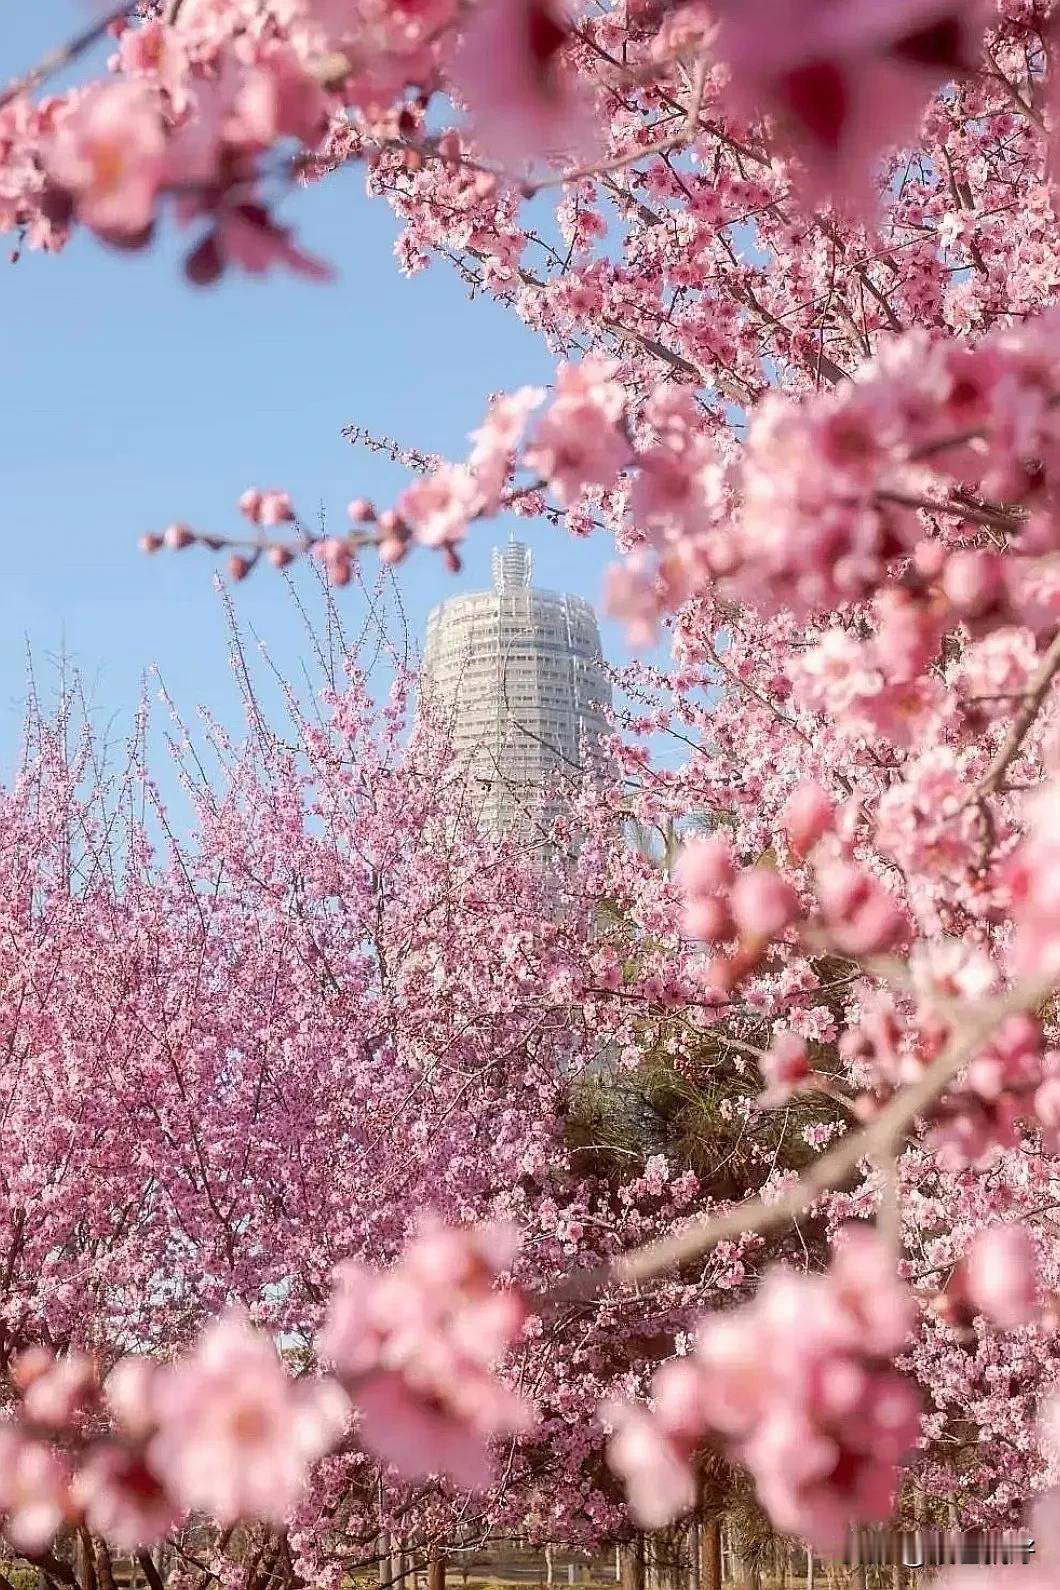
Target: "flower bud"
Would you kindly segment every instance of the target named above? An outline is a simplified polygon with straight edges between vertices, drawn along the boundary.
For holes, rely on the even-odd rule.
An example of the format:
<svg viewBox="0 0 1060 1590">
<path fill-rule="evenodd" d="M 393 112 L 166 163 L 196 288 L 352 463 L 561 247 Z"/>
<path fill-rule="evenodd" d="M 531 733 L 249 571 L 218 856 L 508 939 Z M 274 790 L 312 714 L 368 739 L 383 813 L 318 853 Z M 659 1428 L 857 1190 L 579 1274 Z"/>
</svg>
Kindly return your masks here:
<svg viewBox="0 0 1060 1590">
<path fill-rule="evenodd" d="M 1007 1224 L 990 1227 L 977 1236 L 966 1257 L 966 1287 L 968 1299 L 976 1309 L 1002 1328 L 1009 1328 L 1032 1321 L 1037 1312 L 1037 1249 L 1026 1227 Z"/>
<path fill-rule="evenodd" d="M 831 826 L 835 815 L 834 803 L 820 785 L 812 781 L 805 781 L 796 787 L 781 811 L 780 820 L 792 851 L 800 860 L 806 857 Z"/>
<path fill-rule="evenodd" d="M 961 617 L 972 618 L 980 616 L 996 607 L 1003 592 L 1003 573 L 1000 556 L 992 553 L 968 550 L 954 553 L 947 561 L 942 577 L 942 590 Z"/>
<path fill-rule="evenodd" d="M 685 894 L 694 895 L 715 892 L 730 887 L 736 874 L 731 848 L 727 840 L 719 837 L 690 838 L 684 845 L 674 866 L 674 879 Z"/>
<path fill-rule="evenodd" d="M 790 886 L 774 872 L 763 867 L 740 874 L 734 883 L 731 896 L 731 910 L 741 938 L 755 942 L 769 940 L 781 934 L 799 914 L 798 900 Z"/>
<path fill-rule="evenodd" d="M 189 253 L 184 264 L 184 273 L 189 282 L 194 285 L 204 286 L 211 285 L 221 277 L 225 268 L 224 261 L 217 238 L 211 232 Z"/>
<path fill-rule="evenodd" d="M 263 493 L 256 489 L 248 489 L 241 494 L 238 505 L 242 514 L 251 522 L 256 524 L 260 522 L 260 515 Z"/>
<path fill-rule="evenodd" d="M 383 539 L 378 543 L 377 553 L 381 562 L 392 567 L 400 563 L 405 557 L 409 549 L 409 544 L 407 540 L 391 536 Z"/>
</svg>

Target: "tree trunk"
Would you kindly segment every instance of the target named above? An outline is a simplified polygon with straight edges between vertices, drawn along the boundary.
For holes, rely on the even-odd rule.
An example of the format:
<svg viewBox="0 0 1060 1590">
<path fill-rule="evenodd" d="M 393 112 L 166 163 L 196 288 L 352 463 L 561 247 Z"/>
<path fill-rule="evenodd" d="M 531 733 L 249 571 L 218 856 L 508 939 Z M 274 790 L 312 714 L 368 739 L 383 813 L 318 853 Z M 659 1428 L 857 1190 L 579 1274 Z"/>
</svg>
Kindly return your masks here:
<svg viewBox="0 0 1060 1590">
<path fill-rule="evenodd" d="M 637 1533 L 630 1542 L 621 1547 L 621 1590 L 645 1590 L 645 1546 L 643 1534 Z"/>
<path fill-rule="evenodd" d="M 82 1526 L 78 1529 L 75 1539 L 75 1573 L 82 1590 L 97 1590 L 97 1583 L 95 1553 L 91 1537 L 86 1528 Z"/>
<path fill-rule="evenodd" d="M 444 1552 L 435 1549 L 430 1556 L 427 1573 L 427 1590 L 446 1590 L 446 1574 L 447 1560 Z"/>
<path fill-rule="evenodd" d="M 701 1520 L 699 1531 L 699 1578 L 700 1590 L 722 1590 L 722 1557 L 721 1522 L 719 1517 Z"/>
<path fill-rule="evenodd" d="M 391 1537 L 391 1551 L 388 1577 L 393 1590 L 405 1590 L 404 1571 L 404 1557 L 400 1540 Z"/>
<path fill-rule="evenodd" d="M 100 1590 L 117 1590 L 113 1570 L 113 1563 L 110 1551 L 105 1541 L 101 1537 L 95 1544 L 97 1579 Z"/>
<path fill-rule="evenodd" d="M 808 1545 L 805 1547 L 806 1553 L 806 1574 L 805 1578 L 806 1590 L 814 1590 L 815 1578 L 815 1559 L 812 1546 Z"/>
<path fill-rule="evenodd" d="M 761 1576 L 758 1564 L 746 1560 L 740 1551 L 734 1545 L 732 1553 L 732 1575 L 734 1583 L 743 1590 L 761 1590 Z"/>
</svg>

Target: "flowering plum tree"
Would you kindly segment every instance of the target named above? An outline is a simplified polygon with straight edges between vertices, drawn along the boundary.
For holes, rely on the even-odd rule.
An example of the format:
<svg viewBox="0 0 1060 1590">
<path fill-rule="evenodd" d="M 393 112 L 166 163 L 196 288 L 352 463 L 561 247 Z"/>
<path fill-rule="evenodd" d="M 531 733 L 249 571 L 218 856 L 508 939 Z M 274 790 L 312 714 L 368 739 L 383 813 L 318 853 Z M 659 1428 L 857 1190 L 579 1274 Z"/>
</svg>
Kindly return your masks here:
<svg viewBox="0 0 1060 1590">
<path fill-rule="evenodd" d="M 126 876 L 70 874 L 69 813 L 94 834 L 60 771 L 11 794 L 5 1022 L 10 1024 L 12 1411 L 0 1490 L 11 1540 L 39 1556 L 61 1524 L 104 1539 L 149 1539 L 189 1515 L 283 1526 L 266 1551 L 339 1574 L 387 1521 L 373 1460 L 415 1485 L 422 1520 L 527 1521 L 547 1507 L 574 1534 L 615 1528 L 620 1480 L 634 1520 L 655 1527 L 695 1504 L 705 1443 L 747 1468 L 775 1525 L 825 1544 L 895 1506 L 904 1461 L 919 1491 L 993 1522 L 1058 1476 L 1036 1424 L 1055 1376 L 1060 931 L 1057 722 L 1060 309 L 1056 304 L 1055 23 L 1051 0 L 620 0 L 566 10 L 545 1 L 170 0 L 121 7 L 55 58 L 68 63 L 108 29 L 117 46 L 106 77 L 50 99 L 38 91 L 55 60 L 12 84 L 0 103 L 0 220 L 28 246 L 56 250 L 77 225 L 116 249 L 145 248 L 162 220 L 193 228 L 185 271 L 201 287 L 230 269 L 327 274 L 268 210 L 264 179 L 321 180 L 354 163 L 403 222 L 398 261 L 411 272 L 439 256 L 541 333 L 560 360 L 553 387 L 493 397 L 463 462 L 409 456 L 417 476 L 390 508 L 352 500 L 347 535 L 312 536 L 282 488 L 245 492 L 243 538 L 173 522 L 144 548 L 229 547 L 231 578 L 310 554 L 340 587 L 369 543 L 391 565 L 420 543 L 454 566 L 470 526 L 504 508 L 616 539 L 605 602 L 640 641 L 672 628 L 674 673 L 636 676 L 616 789 L 558 826 L 547 863 L 474 834 L 444 750 L 374 737 L 357 687 L 332 692 L 327 726 L 300 724 L 297 751 L 254 737 L 202 811 L 199 843 L 158 871 L 135 824 Z M 632 1074 L 652 1052 L 741 1130 L 743 1185 L 705 1187 L 654 1156 L 640 1178 L 578 1177 L 566 1133 L 571 1083 L 604 1041 Z M 672 826 L 694 811 L 717 825 L 660 870 L 623 843 L 623 822 Z M 679 771 L 657 768 L 643 742 L 651 731 L 674 734 L 691 753 Z M 37 827 L 65 789 L 62 823 Z"/>
<path fill-rule="evenodd" d="M 625 1150 L 633 1165 L 605 1166 L 577 1122 L 607 1089 L 596 1076 L 605 1050 L 621 1052 L 627 1069 L 695 995 L 674 930 L 654 942 L 630 931 L 623 914 L 670 887 L 646 859 L 633 874 L 618 842 L 624 808 L 585 808 L 582 846 L 571 860 L 560 827 L 550 844 L 485 836 L 446 736 L 425 717 L 406 741 L 405 676 L 380 714 L 350 652 L 328 680 L 317 719 L 290 698 L 291 730 L 271 729 L 248 681 L 246 743 L 211 728 L 201 749 L 177 719 L 173 751 L 197 817 L 194 843 L 182 843 L 147 774 L 140 723 L 123 769 L 102 773 L 98 746 L 65 701 L 56 721 L 33 717 L 21 772 L 4 802 L 5 933 L 2 1368 L 8 1419 L 0 1428 L 0 1498 L 9 1545 L 54 1577 L 108 1572 L 112 1554 L 168 1539 L 193 1554 L 256 1585 L 267 1561 L 291 1574 L 328 1580 L 376 1559 L 378 1533 L 391 1530 L 419 1554 L 540 1518 L 539 1529 L 590 1542 L 623 1525 L 620 1491 L 604 1469 L 596 1404 L 671 1350 L 712 1294 L 739 1287 L 758 1262 L 731 1243 L 713 1268 L 661 1283 L 649 1297 L 534 1305 L 572 1269 L 590 1272 L 710 1200 L 704 1182 L 660 1156 Z M 516 1382 L 496 1378 L 496 1365 L 516 1345 L 521 1367 Z M 615 974 L 635 954 L 636 989 Z M 600 921 L 601 886 L 613 902 L 610 927 Z M 492 1468 L 497 1443 L 508 1453 L 503 1475 Z"/>
</svg>

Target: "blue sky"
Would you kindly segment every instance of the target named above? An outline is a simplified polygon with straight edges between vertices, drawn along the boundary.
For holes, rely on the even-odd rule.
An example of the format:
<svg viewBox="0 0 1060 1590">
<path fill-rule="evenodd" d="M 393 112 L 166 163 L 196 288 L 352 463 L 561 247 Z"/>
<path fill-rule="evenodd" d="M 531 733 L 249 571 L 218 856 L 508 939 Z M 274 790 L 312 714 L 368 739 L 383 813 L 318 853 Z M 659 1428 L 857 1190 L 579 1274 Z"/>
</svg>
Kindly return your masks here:
<svg viewBox="0 0 1060 1590">
<path fill-rule="evenodd" d="M 5 522 L 0 584 L 0 767 L 9 768 L 17 741 L 28 643 L 45 678 L 48 658 L 64 650 L 84 672 L 98 713 L 113 721 L 132 712 L 145 666 L 157 663 L 178 703 L 190 712 L 201 702 L 228 719 L 235 703 L 211 556 L 199 550 L 147 559 L 136 550 L 137 536 L 177 518 L 219 532 L 239 530 L 235 501 L 245 485 L 286 486 L 308 520 L 322 507 L 336 524 L 354 494 L 391 501 L 405 473 L 343 440 L 343 425 L 360 424 L 429 450 L 460 458 L 491 391 L 549 379 L 553 364 L 540 340 L 485 298 L 470 304 L 455 274 L 440 262 L 409 282 L 399 274 L 391 253 L 397 226 L 385 204 L 366 200 L 359 170 L 289 196 L 280 213 L 307 247 L 337 265 L 336 282 L 322 287 L 278 275 L 257 283 L 239 277 L 206 291 L 188 288 L 180 275 L 180 235 L 141 255 L 117 255 L 80 236 L 58 258 L 26 253 L 14 266 L 0 255 L 0 291 L 7 398 L 0 463 L 0 494 Z M 478 526 L 469 543 L 465 573 L 453 578 L 428 554 L 411 558 L 397 574 L 412 633 L 421 636 L 428 608 L 443 595 L 486 582 L 490 547 L 509 526 Z M 0 78 L 12 77 L 84 22 L 86 8 L 72 0 L 37 0 L 5 9 Z M 538 582 L 596 599 L 612 547 L 602 536 L 583 543 L 542 524 L 521 531 L 534 547 Z M 263 633 L 279 665 L 293 670 L 306 647 L 280 580 L 262 568 L 234 593 L 241 620 Z M 606 652 L 618 664 L 630 656 L 615 625 L 603 624 Z M 107 44 L 92 59 L 102 69 Z"/>
</svg>

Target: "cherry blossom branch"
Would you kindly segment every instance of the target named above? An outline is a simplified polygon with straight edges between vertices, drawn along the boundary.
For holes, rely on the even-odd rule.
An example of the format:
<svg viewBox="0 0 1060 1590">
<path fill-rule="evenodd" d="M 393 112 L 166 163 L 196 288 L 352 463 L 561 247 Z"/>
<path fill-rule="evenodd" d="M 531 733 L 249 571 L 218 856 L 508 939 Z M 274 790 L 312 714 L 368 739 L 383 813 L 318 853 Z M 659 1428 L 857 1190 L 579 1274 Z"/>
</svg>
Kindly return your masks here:
<svg viewBox="0 0 1060 1590">
<path fill-rule="evenodd" d="M 814 1163 L 791 1188 L 774 1198 L 759 1198 L 693 1222 L 680 1231 L 625 1254 L 607 1264 L 572 1276 L 548 1294 L 552 1304 L 581 1299 L 613 1284 L 635 1284 L 679 1268 L 704 1254 L 727 1237 L 770 1231 L 805 1213 L 822 1193 L 839 1186 L 863 1159 L 892 1155 L 905 1131 L 943 1092 L 948 1084 L 1008 1015 L 1037 1008 L 1053 991 L 1053 982 L 1019 990 L 983 1004 L 963 1017 L 961 1029 L 918 1079 L 897 1093 L 871 1122 Z"/>
<path fill-rule="evenodd" d="M 997 792 L 1008 768 L 1018 755 L 1060 667 L 1060 631 L 1057 631 L 1043 656 L 1038 669 L 1022 698 L 1023 702 L 990 766 L 967 804 L 971 804 Z"/>
<path fill-rule="evenodd" d="M 990 50 L 985 48 L 984 55 L 990 67 L 990 74 L 1001 84 L 1015 109 L 1036 127 L 1045 138 L 1050 136 L 1049 129 L 1044 118 L 1031 102 L 1024 99 L 1018 88 L 1001 69 Z"/>
<path fill-rule="evenodd" d="M 1019 509 L 995 509 L 966 499 L 957 492 L 947 500 L 940 501 L 928 497 L 884 488 L 875 494 L 877 502 L 888 503 L 915 510 L 939 514 L 955 515 L 981 525 L 985 528 L 1011 532 L 1020 528 L 1025 516 Z"/>
<path fill-rule="evenodd" d="M 723 662 L 714 643 L 704 643 L 712 664 L 732 683 L 749 695 L 769 712 L 774 719 L 807 745 L 812 745 L 811 737 L 792 719 L 788 717 L 761 691 L 749 680 L 742 677 Z M 853 785 L 846 775 L 836 770 L 832 776 L 846 795 L 853 794 Z"/>
<path fill-rule="evenodd" d="M 706 60 L 701 57 L 695 61 L 689 102 L 678 130 L 667 136 L 616 156 L 557 174 L 526 182 L 521 188 L 528 198 L 541 191 L 627 168 L 642 158 L 666 154 L 687 144 L 698 134 L 707 70 Z"/>
<path fill-rule="evenodd" d="M 0 110 L 21 94 L 37 87 L 78 58 L 103 37 L 111 26 L 135 10 L 134 0 L 125 0 L 122 4 L 116 6 L 65 43 L 48 52 L 34 67 L 0 91 Z"/>
</svg>

